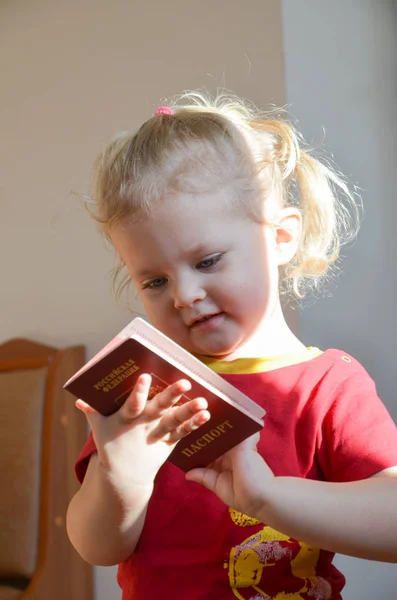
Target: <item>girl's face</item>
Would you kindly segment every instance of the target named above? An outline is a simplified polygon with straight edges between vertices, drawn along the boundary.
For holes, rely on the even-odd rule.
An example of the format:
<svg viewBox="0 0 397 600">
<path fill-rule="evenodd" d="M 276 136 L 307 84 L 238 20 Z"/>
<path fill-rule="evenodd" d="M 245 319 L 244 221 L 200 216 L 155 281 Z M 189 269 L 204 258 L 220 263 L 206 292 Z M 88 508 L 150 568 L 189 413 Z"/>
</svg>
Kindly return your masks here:
<svg viewBox="0 0 397 600">
<path fill-rule="evenodd" d="M 112 230 L 111 239 L 127 268 L 152 324 L 187 350 L 196 354 L 228 358 L 240 355 L 242 350 L 259 333 L 265 347 L 276 333 L 278 321 L 281 317 L 278 292 L 278 267 L 281 263 L 277 228 L 254 222 L 238 208 L 229 206 L 227 189 L 223 188 L 214 193 L 195 196 L 181 194 L 158 204 L 150 216 L 136 222 L 128 221 Z"/>
</svg>

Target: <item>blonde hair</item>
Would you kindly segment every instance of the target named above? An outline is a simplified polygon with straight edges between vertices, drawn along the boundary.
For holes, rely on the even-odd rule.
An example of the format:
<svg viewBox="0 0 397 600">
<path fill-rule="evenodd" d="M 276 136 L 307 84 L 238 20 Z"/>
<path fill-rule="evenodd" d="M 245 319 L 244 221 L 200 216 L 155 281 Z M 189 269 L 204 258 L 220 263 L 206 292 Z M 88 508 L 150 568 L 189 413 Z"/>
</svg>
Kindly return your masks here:
<svg viewBox="0 0 397 600">
<path fill-rule="evenodd" d="M 164 198 L 182 191 L 192 193 L 209 192 L 214 186 L 231 183 L 239 201 L 255 219 L 266 219 L 266 200 L 272 191 L 276 190 L 284 206 L 297 206 L 302 214 L 302 232 L 298 249 L 292 261 L 283 270 L 281 280 L 285 290 L 293 291 L 296 297 L 303 297 L 309 288 L 317 288 L 332 272 L 331 268 L 339 256 L 342 245 L 354 239 L 359 226 L 359 207 L 356 194 L 350 191 L 341 175 L 328 164 L 315 158 L 291 123 L 286 120 L 274 117 L 275 111 L 261 112 L 252 104 L 222 90 L 215 97 L 199 92 L 186 92 L 169 104 L 175 114 L 159 114 L 146 121 L 136 133 L 123 133 L 116 136 L 97 158 L 93 171 L 93 199 L 88 202 L 89 212 L 100 225 L 101 230 L 108 238 L 112 227 L 127 217 L 149 214 L 154 204 Z M 123 268 L 121 262 L 115 270 L 115 281 Z M 126 278 L 119 288 L 119 292 L 127 283 Z M 194 177 L 199 168 L 201 177 Z"/>
</svg>

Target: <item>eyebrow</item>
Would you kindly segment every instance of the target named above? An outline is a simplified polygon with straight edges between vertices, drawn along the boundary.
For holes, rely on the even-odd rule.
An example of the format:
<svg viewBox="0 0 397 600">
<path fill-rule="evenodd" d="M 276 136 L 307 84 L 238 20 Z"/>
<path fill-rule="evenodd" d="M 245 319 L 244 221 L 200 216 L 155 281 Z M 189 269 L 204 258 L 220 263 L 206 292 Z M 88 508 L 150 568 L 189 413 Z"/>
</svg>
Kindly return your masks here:
<svg viewBox="0 0 397 600">
<path fill-rule="evenodd" d="M 143 280 L 149 277 L 157 276 L 155 272 L 151 269 L 147 269 L 145 268 L 135 273 L 134 276 L 137 280 Z"/>
<path fill-rule="evenodd" d="M 199 243 L 198 245 L 191 248 L 187 250 L 186 255 L 190 256 L 203 255 L 208 254 L 208 245 L 204 245 L 203 243 Z"/>
<path fill-rule="evenodd" d="M 208 250 L 208 246 L 204 245 L 203 243 L 199 243 L 199 244 L 193 247 L 186 250 L 185 256 L 190 257 L 194 257 L 202 255 L 206 255 L 214 252 Z M 161 276 L 161 268 L 157 272 L 150 268 L 144 268 L 141 270 L 137 271 L 135 275 L 137 279 L 145 279 L 149 277 L 157 276 Z"/>
</svg>

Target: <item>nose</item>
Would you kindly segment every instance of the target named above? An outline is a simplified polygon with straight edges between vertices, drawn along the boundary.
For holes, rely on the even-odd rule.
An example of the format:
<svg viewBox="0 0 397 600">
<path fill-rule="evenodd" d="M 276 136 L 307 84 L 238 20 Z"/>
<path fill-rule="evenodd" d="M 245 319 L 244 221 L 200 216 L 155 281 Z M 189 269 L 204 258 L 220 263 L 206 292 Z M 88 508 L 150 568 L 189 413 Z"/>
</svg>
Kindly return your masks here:
<svg viewBox="0 0 397 600">
<path fill-rule="evenodd" d="M 174 305 L 176 309 L 181 309 L 190 307 L 195 303 L 204 300 L 207 294 L 200 281 L 200 276 L 197 274 L 192 274 L 188 276 L 186 275 L 174 283 L 173 292 Z"/>
</svg>

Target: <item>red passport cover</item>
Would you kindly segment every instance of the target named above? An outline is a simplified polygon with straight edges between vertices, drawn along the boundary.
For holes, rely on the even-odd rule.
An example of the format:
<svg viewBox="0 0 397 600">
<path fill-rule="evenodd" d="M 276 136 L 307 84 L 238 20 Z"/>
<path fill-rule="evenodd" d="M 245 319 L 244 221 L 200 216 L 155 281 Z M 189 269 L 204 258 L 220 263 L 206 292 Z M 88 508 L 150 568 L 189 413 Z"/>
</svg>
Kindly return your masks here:
<svg viewBox="0 0 397 600">
<path fill-rule="evenodd" d="M 182 378 L 190 380 L 192 387 L 182 400 L 187 401 L 200 396 L 206 398 L 211 416 L 209 421 L 183 439 L 179 441 L 168 459 L 185 472 L 193 468 L 206 466 L 249 436 L 262 429 L 264 423 L 256 417 L 251 417 L 245 412 L 229 403 L 185 373 L 136 340 L 131 338 L 122 341 L 108 353 L 63 387 L 89 404 L 103 415 L 108 416 L 117 411 L 126 400 L 134 386 L 140 373 L 149 373 L 152 378 L 152 385 L 150 389 L 149 399 L 172 383 Z"/>
</svg>

